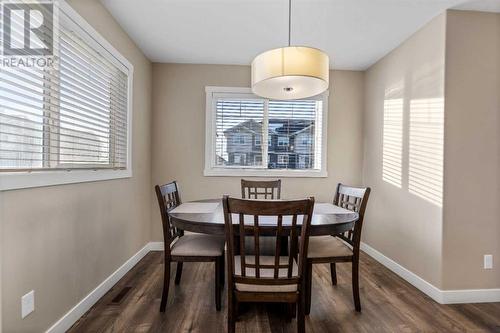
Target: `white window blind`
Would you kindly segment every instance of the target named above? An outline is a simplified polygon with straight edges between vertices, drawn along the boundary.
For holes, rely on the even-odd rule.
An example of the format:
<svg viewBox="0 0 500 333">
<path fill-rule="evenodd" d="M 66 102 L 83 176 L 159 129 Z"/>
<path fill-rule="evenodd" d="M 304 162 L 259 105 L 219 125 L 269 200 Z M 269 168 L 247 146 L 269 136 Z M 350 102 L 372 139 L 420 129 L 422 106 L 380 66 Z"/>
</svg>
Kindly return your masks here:
<svg viewBox="0 0 500 333">
<path fill-rule="evenodd" d="M 322 123 L 322 99 L 316 100 L 310 100 L 276 101 L 269 101 L 268 131 L 273 149 L 269 149 L 269 166 L 273 168 L 308 169 L 321 169 Z M 275 136 L 277 139 L 277 147 L 273 144 Z M 284 152 L 286 154 L 279 155 Z"/>
<path fill-rule="evenodd" d="M 323 108 L 327 96 L 319 96 L 310 99 L 286 101 L 268 100 L 249 93 L 234 93 L 222 91 L 207 91 L 207 119 L 212 120 L 207 122 L 206 166 L 205 175 L 252 175 L 283 174 L 288 172 L 290 176 L 299 172 L 324 174 L 325 170 L 324 156 L 325 126 L 324 122 L 325 116 Z M 265 141 L 268 145 L 261 145 Z"/>
<path fill-rule="evenodd" d="M 261 144 L 255 145 L 256 142 L 262 141 L 263 131 L 264 109 L 264 101 L 256 99 L 234 99 L 221 97 L 216 100 L 216 134 L 215 165 L 218 167 L 262 167 L 262 161 L 258 162 L 258 156 L 262 157 L 263 152 L 263 148 Z"/>
<path fill-rule="evenodd" d="M 100 44 L 82 29 L 69 24 L 60 26 L 57 48 L 59 52 L 59 65 L 58 69 L 22 68 L 2 68 L 0 72 L 0 171 L 19 171 L 73 169 L 123 169 L 127 168 L 129 73 L 125 66 Z M 61 22 L 71 22 L 71 19 L 61 18 Z"/>
</svg>

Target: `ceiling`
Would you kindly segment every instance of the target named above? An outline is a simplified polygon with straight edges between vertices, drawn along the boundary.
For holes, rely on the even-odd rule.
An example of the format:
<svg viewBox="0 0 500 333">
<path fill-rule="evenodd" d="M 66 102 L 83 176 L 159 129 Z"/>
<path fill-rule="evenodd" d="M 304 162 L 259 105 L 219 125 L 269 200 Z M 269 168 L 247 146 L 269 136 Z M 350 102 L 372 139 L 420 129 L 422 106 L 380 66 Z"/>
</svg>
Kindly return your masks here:
<svg viewBox="0 0 500 333">
<path fill-rule="evenodd" d="M 266 50 L 286 45 L 288 37 L 288 0 L 100 0 L 152 62 L 216 64 L 234 64 L 249 65 L 256 55 Z M 318 47 L 330 55 L 330 67 L 337 69 L 364 70 L 380 59 L 434 17 L 449 8 L 500 12 L 500 0 L 292 0 L 292 44 Z"/>
</svg>

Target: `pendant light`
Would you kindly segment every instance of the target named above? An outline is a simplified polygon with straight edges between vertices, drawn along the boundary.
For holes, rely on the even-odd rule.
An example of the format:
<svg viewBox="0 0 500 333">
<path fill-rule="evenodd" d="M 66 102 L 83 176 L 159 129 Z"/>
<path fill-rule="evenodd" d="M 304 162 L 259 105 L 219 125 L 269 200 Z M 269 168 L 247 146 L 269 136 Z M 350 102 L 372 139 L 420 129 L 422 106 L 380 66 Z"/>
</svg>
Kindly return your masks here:
<svg viewBox="0 0 500 333">
<path fill-rule="evenodd" d="M 300 99 L 317 95 L 328 89 L 329 81 L 329 58 L 327 54 L 316 48 L 301 46 L 291 46 L 291 0 L 289 0 L 288 46 L 267 51 L 256 56 L 252 63 L 252 69 L 251 73 L 252 79 L 252 90 L 254 94 L 267 98 L 282 100 Z"/>
</svg>

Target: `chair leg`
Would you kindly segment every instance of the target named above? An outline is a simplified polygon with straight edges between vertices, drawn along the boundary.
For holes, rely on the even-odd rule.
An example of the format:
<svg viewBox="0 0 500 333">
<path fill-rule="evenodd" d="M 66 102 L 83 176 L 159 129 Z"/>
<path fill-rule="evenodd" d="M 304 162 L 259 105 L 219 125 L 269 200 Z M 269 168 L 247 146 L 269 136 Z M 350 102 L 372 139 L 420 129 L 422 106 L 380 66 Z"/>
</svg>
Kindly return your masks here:
<svg viewBox="0 0 500 333">
<path fill-rule="evenodd" d="M 232 291 L 228 289 L 228 306 L 227 327 L 227 332 L 230 333 L 235 333 L 236 321 L 236 312 L 235 314 L 236 308 L 236 304 L 234 300 L 233 299 Z"/>
<path fill-rule="evenodd" d="M 330 263 L 331 277 L 332 285 L 337 285 L 337 280 L 336 269 L 336 265 L 333 261 L 333 263 Z"/>
<path fill-rule="evenodd" d="M 222 262 L 221 257 L 217 257 L 215 263 L 215 294 L 216 306 L 216 310 L 219 311 L 221 310 L 221 290 L 222 292 L 221 283 L 221 264 L 222 266 L 221 260 Z"/>
<path fill-rule="evenodd" d="M 299 296 L 298 304 L 297 323 L 297 332 L 300 333 L 305 333 L 305 305 L 306 295 L 304 294 L 304 290 L 302 290 Z"/>
<path fill-rule="evenodd" d="M 307 264 L 305 282 L 305 288 L 303 292 L 304 294 L 305 304 L 303 304 L 303 305 L 305 309 L 304 311 L 306 315 L 310 314 L 311 307 L 312 279 L 312 262 L 308 261 Z"/>
<path fill-rule="evenodd" d="M 175 279 L 175 284 L 179 286 L 181 278 L 183 266 L 183 262 L 177 262 L 177 265 Z"/>
<path fill-rule="evenodd" d="M 355 259 L 353 259 L 352 266 L 352 286 L 355 308 L 357 312 L 361 312 L 361 308 L 359 290 L 359 261 Z"/>
<path fill-rule="evenodd" d="M 160 312 L 165 312 L 168 296 L 170 277 L 170 260 L 166 259 L 164 263 L 164 276 L 163 287 L 161 303 L 160 308 Z"/>
<path fill-rule="evenodd" d="M 294 318 L 296 318 L 297 314 L 297 309 L 296 311 L 297 305 L 297 303 L 286 303 L 287 307 L 287 315 L 290 320 Z"/>
<path fill-rule="evenodd" d="M 287 322 L 291 322 L 292 320 L 292 311 L 293 303 L 284 303 L 283 306 L 284 304 L 285 313 L 285 317 Z"/>
<path fill-rule="evenodd" d="M 225 253 L 223 253 L 223 255 L 221 257 L 221 268 L 220 266 L 221 274 L 221 288 L 223 288 L 225 284 Z"/>
</svg>

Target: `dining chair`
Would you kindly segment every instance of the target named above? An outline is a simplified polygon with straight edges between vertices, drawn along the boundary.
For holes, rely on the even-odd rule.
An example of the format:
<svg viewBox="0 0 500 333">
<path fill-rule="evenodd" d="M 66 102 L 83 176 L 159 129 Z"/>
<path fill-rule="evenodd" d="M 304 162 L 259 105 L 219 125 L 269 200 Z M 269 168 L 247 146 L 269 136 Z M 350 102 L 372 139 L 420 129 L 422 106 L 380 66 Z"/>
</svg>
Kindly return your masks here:
<svg viewBox="0 0 500 333">
<path fill-rule="evenodd" d="M 281 180 L 261 181 L 253 181 L 241 179 L 241 191 L 243 199 L 281 199 Z"/>
<path fill-rule="evenodd" d="M 297 320 L 297 332 L 305 332 L 305 312 L 304 277 L 310 226 L 314 203 L 314 198 L 290 201 L 237 199 L 224 196 L 223 201 L 227 252 L 228 292 L 228 332 L 235 332 L 238 303 L 243 302 L 272 302 L 287 303 L 291 307 L 298 307 Z M 273 255 L 260 255 L 259 239 L 261 234 L 274 235 L 276 239 L 276 246 Z M 245 235 L 253 238 L 255 250 L 253 254 L 247 254 L 245 250 Z M 281 253 L 280 241 L 283 236 L 290 237 L 290 250 L 285 253 Z M 300 232 L 301 242 L 297 241 Z M 297 222 L 302 217 L 302 224 Z"/>
<path fill-rule="evenodd" d="M 336 267 L 336 263 L 345 262 L 352 262 L 352 289 L 354 302 L 356 311 L 360 312 L 361 308 L 359 292 L 359 257 L 361 234 L 365 212 L 371 189 L 368 187 L 365 188 L 349 186 L 338 183 L 333 204 L 346 209 L 357 212 L 359 216 L 352 229 L 342 234 L 329 236 L 324 236 L 310 237 L 307 259 L 306 292 L 306 314 L 310 314 L 311 304 L 312 265 L 319 263 L 330 263 L 332 285 L 337 285 Z"/>
<path fill-rule="evenodd" d="M 176 181 L 163 185 L 156 185 L 155 189 L 160 209 L 163 227 L 164 245 L 164 276 L 162 297 L 160 308 L 160 312 L 164 312 L 167 303 L 170 279 L 170 265 L 172 261 L 177 263 L 175 279 L 176 286 L 180 283 L 183 265 L 184 262 L 215 262 L 215 290 L 216 310 L 220 312 L 221 306 L 221 295 L 224 282 L 224 238 L 220 236 L 209 235 L 193 233 L 186 234 L 181 230 L 172 225 L 169 215 L 169 212 L 181 204 L 180 196 L 178 186 Z"/>
<path fill-rule="evenodd" d="M 254 181 L 241 179 L 241 193 L 243 199 L 277 199 L 281 199 L 281 179 L 265 181 Z M 268 237 L 262 236 L 260 244 L 262 249 L 261 253 L 271 253 L 275 246 L 273 237 Z M 281 243 L 282 249 L 288 248 L 288 238 L 283 237 Z M 253 245 L 250 241 L 247 244 L 247 252 L 251 254 Z"/>
</svg>

